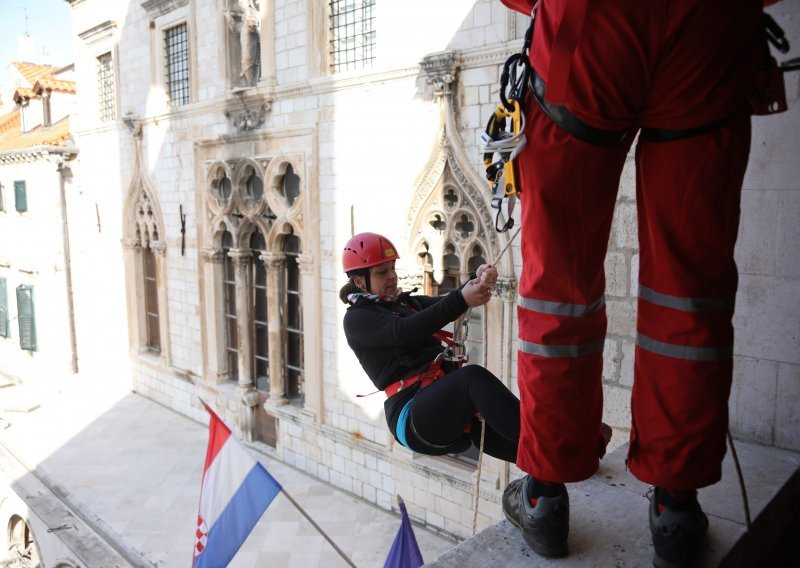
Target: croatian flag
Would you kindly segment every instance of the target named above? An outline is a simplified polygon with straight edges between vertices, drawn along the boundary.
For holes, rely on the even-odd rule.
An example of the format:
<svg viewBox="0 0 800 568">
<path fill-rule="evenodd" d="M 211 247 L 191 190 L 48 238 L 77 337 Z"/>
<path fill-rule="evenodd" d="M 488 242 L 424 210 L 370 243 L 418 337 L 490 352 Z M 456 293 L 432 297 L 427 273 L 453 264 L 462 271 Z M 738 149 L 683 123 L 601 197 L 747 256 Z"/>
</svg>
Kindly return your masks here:
<svg viewBox="0 0 800 568">
<path fill-rule="evenodd" d="M 252 457 L 232 434 L 230 430 L 206 404 L 205 409 L 210 413 L 209 439 L 202 482 L 193 561 L 193 568 L 219 568 L 227 566 L 272 501 L 282 488 L 263 466 Z"/>
</svg>

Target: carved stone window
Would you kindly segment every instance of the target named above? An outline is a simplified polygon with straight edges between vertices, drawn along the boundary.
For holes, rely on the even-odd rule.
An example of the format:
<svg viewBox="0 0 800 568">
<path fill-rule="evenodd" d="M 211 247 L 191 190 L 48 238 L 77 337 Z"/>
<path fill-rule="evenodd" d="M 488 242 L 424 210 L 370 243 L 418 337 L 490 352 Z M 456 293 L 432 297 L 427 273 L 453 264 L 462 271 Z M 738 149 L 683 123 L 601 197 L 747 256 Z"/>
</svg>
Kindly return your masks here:
<svg viewBox="0 0 800 568">
<path fill-rule="evenodd" d="M 285 158 L 242 157 L 212 162 L 207 167 L 206 213 L 211 239 L 206 250 L 206 281 L 214 283 L 208 289 L 206 319 L 218 326 L 208 333 L 211 374 L 221 380 L 235 381 L 253 402 L 253 416 L 242 421 L 251 428 L 251 435 L 269 444 L 276 444 L 275 417 L 265 412 L 265 406 L 281 407 L 289 404 L 305 408 L 305 363 L 304 312 L 302 306 L 302 290 L 310 275 L 310 254 L 304 254 L 303 219 L 304 191 L 302 178 L 296 174 L 296 163 Z"/>
<path fill-rule="evenodd" d="M 148 184 L 140 173 L 138 180 L 134 182 L 125 210 L 127 219 L 125 227 L 125 236 L 123 240 L 128 278 L 131 312 L 129 312 L 136 331 L 131 338 L 138 352 L 159 356 L 168 357 L 168 327 L 166 303 L 166 246 L 163 240 L 163 219 L 158 205 Z"/>
</svg>

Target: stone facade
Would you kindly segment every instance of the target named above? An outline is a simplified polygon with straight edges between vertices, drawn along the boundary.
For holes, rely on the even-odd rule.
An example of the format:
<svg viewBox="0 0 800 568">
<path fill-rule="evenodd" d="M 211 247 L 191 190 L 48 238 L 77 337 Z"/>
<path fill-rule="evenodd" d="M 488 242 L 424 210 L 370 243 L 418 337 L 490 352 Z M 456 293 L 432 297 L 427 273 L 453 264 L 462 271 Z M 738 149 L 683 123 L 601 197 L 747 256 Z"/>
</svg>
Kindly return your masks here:
<svg viewBox="0 0 800 568">
<path fill-rule="evenodd" d="M 78 155 L 72 199 L 87 218 L 76 243 L 78 334 L 82 359 L 89 368 L 129 370 L 134 390 L 199 421 L 207 419 L 198 397 L 213 405 L 243 439 L 258 443 L 281 460 L 379 506 L 391 509 L 396 493 L 403 496 L 413 516 L 435 528 L 463 537 L 472 531 L 476 470 L 474 462 L 414 455 L 396 443 L 386 429 L 381 395 L 356 398 L 374 390 L 347 346 L 340 326 L 345 308 L 339 301 L 341 247 L 354 231 L 380 230 L 400 247 L 399 269 L 405 278 L 435 288 L 447 273 L 441 259 L 449 250 L 459 253 L 452 277 L 464 279 L 472 254 L 493 261 L 509 237 L 496 234 L 480 160 L 480 135 L 498 100 L 498 76 L 503 60 L 520 47 L 527 18 L 504 9 L 497 0 L 376 2 L 374 60 L 362 70 L 330 73 L 328 4 L 307 0 L 260 0 L 260 75 L 255 87 L 238 83 L 237 3 L 226 0 L 71 0 L 76 41 L 76 73 L 82 104 L 74 119 Z M 800 449 L 800 352 L 798 348 L 800 263 L 793 252 L 800 236 L 792 221 L 800 212 L 799 164 L 793 158 L 800 116 L 797 75 L 787 75 L 790 112 L 779 117 L 755 119 L 754 145 L 746 182 L 738 257 L 742 271 L 737 317 L 736 374 L 731 409 L 733 434 L 790 449 Z M 624 173 L 606 264 L 609 325 L 604 368 L 605 418 L 615 429 L 614 445 L 624 442 L 628 432 L 638 269 L 633 159 Z M 522 265 L 518 241 L 499 262 L 502 289 L 472 323 L 476 358 L 516 390 L 516 281 Z M 487 457 L 481 470 L 478 529 L 500 519 L 499 497 L 516 468 Z M 188 102 L 176 106 L 165 69 L 165 33 L 185 24 Z M 113 54 L 118 121 L 98 120 L 95 59 L 105 52 Z M 266 292 L 265 344 L 253 339 L 248 304 L 259 273 L 264 275 Z M 800 1 L 790 0 L 771 9 L 791 38 L 800 37 Z M 301 338 L 301 377 L 286 366 L 290 334 Z M 430 230 L 441 220 L 471 228 L 458 235 Z M 88 218 L 94 202 L 103 219 L 102 232 L 93 233 Z M 303 309 L 290 310 L 286 294 L 297 285 Z M 153 253 L 150 297 L 144 282 L 147 250 Z M 262 345 L 265 374 L 259 375 L 257 354 Z M 149 299 L 156 298 L 157 321 L 150 316 Z M 228 349 L 234 325 L 239 350 Z M 225 297 L 238 306 L 229 319 Z M 254 235 L 261 235 L 264 244 L 254 249 Z M 99 310 L 95 297 L 109 298 Z M 284 318 L 297 314 L 292 328 Z"/>
</svg>

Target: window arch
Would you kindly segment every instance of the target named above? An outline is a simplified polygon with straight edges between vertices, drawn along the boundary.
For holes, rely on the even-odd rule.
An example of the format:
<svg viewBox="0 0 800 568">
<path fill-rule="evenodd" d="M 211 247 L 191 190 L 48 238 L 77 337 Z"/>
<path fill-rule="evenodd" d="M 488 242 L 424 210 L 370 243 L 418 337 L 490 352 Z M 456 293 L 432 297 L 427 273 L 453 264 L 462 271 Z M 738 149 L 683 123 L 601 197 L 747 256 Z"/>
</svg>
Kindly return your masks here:
<svg viewBox="0 0 800 568">
<path fill-rule="evenodd" d="M 126 201 L 123 243 L 128 294 L 129 319 L 132 323 L 131 346 L 135 352 L 169 359 L 169 352 L 167 307 L 166 248 L 163 219 L 158 202 L 144 174 L 139 170 L 137 161 L 137 171 Z"/>
<path fill-rule="evenodd" d="M 221 161 L 210 161 L 207 168 L 205 200 L 211 245 L 204 249 L 204 280 L 213 284 L 206 287 L 205 320 L 214 323 L 206 334 L 209 371 L 219 382 L 234 381 L 245 394 L 242 399 L 250 408 L 249 418 L 241 419 L 242 429 L 265 443 L 275 445 L 277 436 L 275 422 L 277 409 L 301 408 L 307 412 L 306 368 L 308 341 L 305 336 L 308 314 L 304 307 L 303 290 L 319 288 L 308 283 L 314 265 L 303 244 L 308 242 L 304 220 L 306 203 L 304 182 L 300 175 L 302 160 L 284 157 L 270 158 L 245 157 Z M 311 401 L 318 405 L 318 396 L 315 390 Z M 318 347 L 312 338 L 312 348 Z"/>
</svg>

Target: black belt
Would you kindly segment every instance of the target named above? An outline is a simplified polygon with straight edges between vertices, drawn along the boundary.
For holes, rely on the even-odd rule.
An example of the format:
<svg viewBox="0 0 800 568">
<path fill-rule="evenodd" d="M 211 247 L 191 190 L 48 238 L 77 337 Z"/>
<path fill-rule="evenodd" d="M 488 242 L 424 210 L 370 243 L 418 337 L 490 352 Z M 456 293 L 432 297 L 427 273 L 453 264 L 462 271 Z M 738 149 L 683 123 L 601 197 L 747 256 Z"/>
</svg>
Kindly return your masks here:
<svg viewBox="0 0 800 568">
<path fill-rule="evenodd" d="M 573 114 L 564 106 L 549 103 L 545 101 L 546 86 L 544 82 L 535 70 L 531 69 L 531 73 L 529 77 L 529 84 L 535 100 L 546 115 L 562 128 L 578 139 L 591 144 L 603 146 L 612 146 L 620 144 L 636 131 L 635 127 L 616 131 L 609 131 L 596 128 L 584 122 Z"/>
<path fill-rule="evenodd" d="M 562 128 L 578 139 L 591 144 L 603 146 L 614 146 L 622 143 L 637 132 L 637 127 L 611 131 L 599 129 L 584 122 L 569 111 L 565 106 L 545 102 L 546 85 L 539 75 L 532 68 L 529 80 L 529 85 L 536 101 L 545 114 Z M 641 127 L 641 138 L 653 142 L 667 142 L 699 135 L 716 129 L 730 117 L 691 129 L 676 130 L 645 127 Z"/>
</svg>

